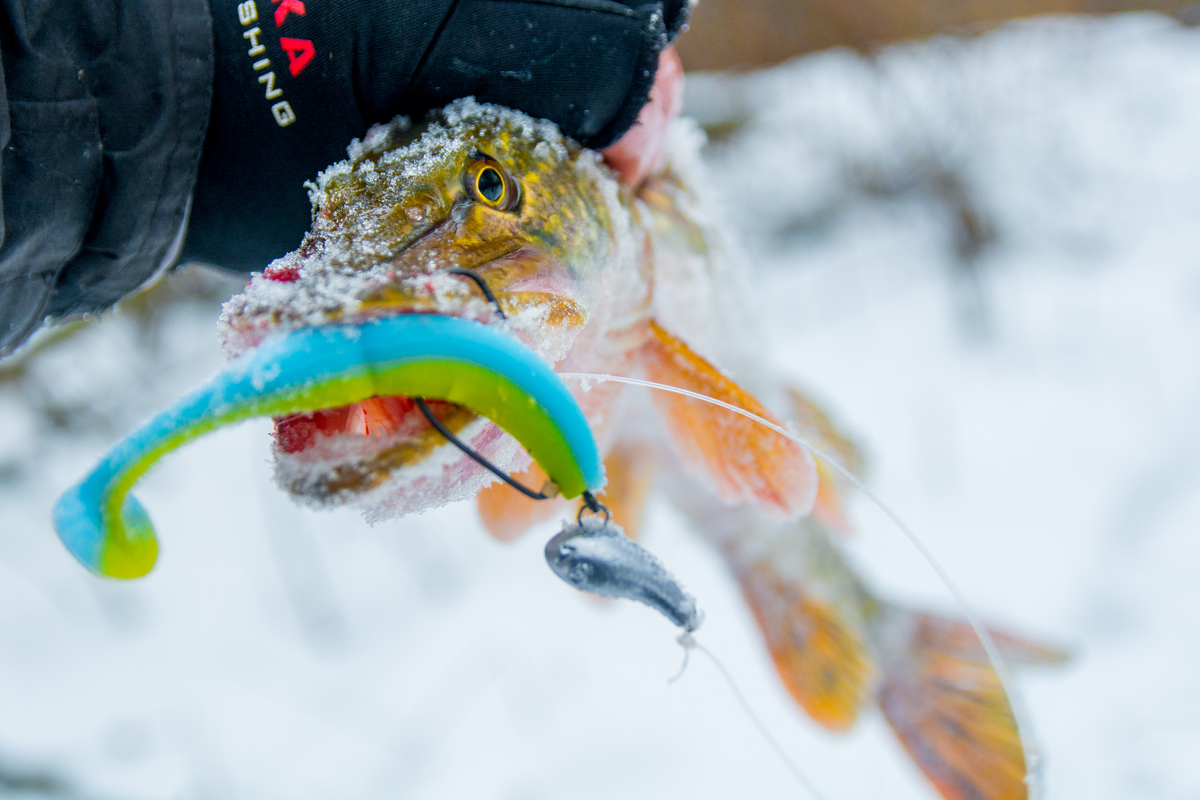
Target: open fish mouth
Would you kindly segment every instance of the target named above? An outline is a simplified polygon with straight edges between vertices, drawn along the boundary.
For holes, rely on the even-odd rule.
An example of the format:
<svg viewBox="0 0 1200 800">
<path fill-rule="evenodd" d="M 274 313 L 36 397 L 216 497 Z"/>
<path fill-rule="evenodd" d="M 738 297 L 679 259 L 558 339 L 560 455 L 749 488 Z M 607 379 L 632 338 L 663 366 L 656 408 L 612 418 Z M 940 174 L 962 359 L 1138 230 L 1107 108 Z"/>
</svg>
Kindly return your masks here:
<svg viewBox="0 0 1200 800">
<path fill-rule="evenodd" d="M 395 471 L 416 465 L 449 443 L 431 424 L 412 397 L 388 394 L 337 407 L 274 418 L 274 434 L 277 462 L 294 474 L 284 482 L 290 492 L 320 498 L 369 491 L 384 483 Z M 390 283 L 371 292 L 355 316 L 359 320 L 419 313 L 457 316 L 488 324 L 502 322 L 511 334 L 552 365 L 560 359 L 574 333 L 586 318 L 581 306 L 559 292 L 537 290 L 551 288 L 543 282 L 525 280 L 497 297 L 484 278 L 471 270 L 472 280 L 480 287 L 488 287 L 486 295 L 464 297 L 461 290 L 474 288 L 459 277 L 468 271 L 457 267 L 458 274 L 444 272 L 407 279 L 398 286 Z M 495 427 L 461 405 L 429 398 L 426 407 L 449 432 L 486 448 L 501 436 Z M 447 278 L 452 278 L 451 292 L 447 292 Z M 324 474 L 313 468 L 325 464 Z"/>
<path fill-rule="evenodd" d="M 416 269 L 392 261 L 349 275 L 308 271 L 301 262 L 292 272 L 275 265 L 253 280 L 247 293 L 225 310 L 226 349 L 232 356 L 255 349 L 283 331 L 356 325 L 410 315 L 456 317 L 500 328 L 553 368 L 568 353 L 589 315 L 576 297 L 565 264 L 531 250 L 510 248 L 482 263 L 476 258 L 468 271 L 459 260 Z M 412 396 L 383 395 L 362 400 L 273 418 L 275 480 L 287 492 L 310 505 L 361 505 L 369 518 L 385 518 L 472 496 L 493 478 L 431 426 Z M 447 430 L 501 468 L 510 472 L 523 470 L 530 462 L 522 448 L 495 424 L 460 405 L 434 397 L 426 398 L 430 411 Z M 414 260 L 409 249 L 401 258 Z"/>
<path fill-rule="evenodd" d="M 225 309 L 225 347 L 232 356 L 254 349 L 283 331 L 350 325 L 410 315 L 453 316 L 499 327 L 552 367 L 568 353 L 588 317 L 562 262 L 530 247 L 490 246 L 452 259 L 432 260 L 419 246 L 433 238 L 428 236 L 389 261 L 349 274 L 309 268 L 304 259 L 279 261 L 253 280 L 246 294 Z M 274 458 L 277 483 L 294 497 L 312 505 L 352 504 L 364 506 L 368 517 L 380 519 L 471 496 L 492 478 L 433 427 L 410 396 L 386 395 L 274 418 Z M 423 398 L 442 426 L 504 470 L 520 471 L 530 463 L 523 449 L 493 423 L 462 406 L 437 398 Z"/>
<path fill-rule="evenodd" d="M 412 396 L 382 395 L 351 403 L 273 418 L 274 457 L 277 483 L 292 495 L 314 505 L 353 503 L 364 507 L 370 519 L 425 510 L 432 506 L 471 496 L 493 478 L 433 427 Z M 529 346 L 550 366 L 561 360 L 586 316 L 579 304 L 557 293 L 520 291 L 500 294 L 498 300 L 508 319 L 504 320 L 482 299 L 448 304 L 423 295 L 419 302 L 378 294 L 379 301 L 363 303 L 354 321 L 417 314 L 460 317 L 507 328 L 506 333 Z M 459 404 L 435 398 L 423 398 L 429 411 L 445 429 L 499 467 L 512 473 L 525 469 L 531 460 L 521 447 L 494 423 Z"/>
<path fill-rule="evenodd" d="M 310 190 L 316 212 L 310 232 L 297 250 L 275 261 L 253 279 L 243 293 L 226 304 L 221 323 L 224 350 L 231 358 L 254 349 L 282 332 L 356 325 L 413 313 L 457 317 L 497 325 L 551 367 L 566 357 L 589 316 L 602 272 L 617 248 L 611 230 L 616 184 L 550 126 L 473 102 L 463 102 L 415 126 L 404 120 L 375 129 L 350 151 L 350 158 L 325 170 Z M 390 517 L 472 495 L 493 478 L 431 426 L 410 396 L 386 395 L 360 400 L 275 418 L 276 481 L 296 498 L 318 504 L 371 504 L 386 494 Z M 524 470 L 529 456 L 494 424 L 453 403 L 430 402 L 431 411 L 446 429 L 505 471 Z M 479 287 L 461 275 L 464 270 L 487 282 L 507 320 L 502 323 Z"/>
<path fill-rule="evenodd" d="M 427 420 L 411 396 L 377 396 L 357 403 L 273 418 L 277 477 L 289 492 L 320 502 L 341 499 L 371 491 L 388 482 L 398 471 L 421 464 L 441 448 L 453 448 Z M 426 402 L 431 413 L 452 433 L 481 450 L 504 436 L 495 425 L 458 404 L 430 399 Z"/>
</svg>

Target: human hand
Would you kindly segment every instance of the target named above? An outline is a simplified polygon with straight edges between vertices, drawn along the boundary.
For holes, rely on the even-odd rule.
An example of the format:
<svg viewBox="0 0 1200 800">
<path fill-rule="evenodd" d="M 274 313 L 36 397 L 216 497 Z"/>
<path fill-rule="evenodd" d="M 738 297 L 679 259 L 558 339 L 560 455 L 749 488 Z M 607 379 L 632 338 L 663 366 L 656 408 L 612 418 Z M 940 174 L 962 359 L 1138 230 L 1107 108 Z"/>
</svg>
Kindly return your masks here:
<svg viewBox="0 0 1200 800">
<path fill-rule="evenodd" d="M 667 132 L 671 122 L 680 114 L 683 104 L 683 65 L 673 46 L 665 49 L 659 54 L 658 69 L 648 102 L 642 109 L 634 126 L 615 143 L 602 151 L 606 161 L 626 185 L 636 188 L 652 173 L 661 169 L 665 165 Z"/>
<path fill-rule="evenodd" d="M 687 0 L 593 4 L 564 0 L 500 3 L 483 0 L 364 0 L 364 15 L 345 15 L 343 4 L 302 0 L 212 0 L 215 72 L 207 135 L 192 204 L 184 257 L 251 271 L 290 250 L 312 221 L 304 182 L 344 155 L 345 145 L 371 125 L 404 114 L 415 117 L 465 95 L 555 121 L 565 134 L 594 149 L 612 145 L 635 117 L 640 121 L 609 158 L 632 186 L 662 162 L 667 124 L 678 110 L 681 72 L 677 56 L 659 53 L 664 38 L 675 35 L 686 21 Z M 650 103 L 641 107 L 652 75 L 656 75 Z"/>
</svg>

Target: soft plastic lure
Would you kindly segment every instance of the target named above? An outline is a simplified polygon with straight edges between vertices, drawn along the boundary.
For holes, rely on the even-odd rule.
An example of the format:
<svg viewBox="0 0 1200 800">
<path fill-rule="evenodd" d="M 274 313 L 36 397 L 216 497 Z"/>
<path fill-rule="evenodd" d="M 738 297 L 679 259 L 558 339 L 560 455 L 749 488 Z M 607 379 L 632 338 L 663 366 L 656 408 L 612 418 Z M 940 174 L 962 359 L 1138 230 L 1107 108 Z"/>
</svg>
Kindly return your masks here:
<svg viewBox="0 0 1200 800">
<path fill-rule="evenodd" d="M 257 416 L 273 416 L 343 405 L 386 394 L 451 401 L 493 421 L 520 442 L 567 499 L 603 487 L 601 456 L 583 413 L 561 379 L 530 350 L 497 328 L 460 318 L 432 315 L 401 315 L 356 326 L 334 326 L 296 331 L 266 343 L 233 362 L 210 381 L 184 397 L 117 444 L 83 481 L 61 496 L 52 514 L 56 531 L 70 552 L 90 570 L 114 578 L 135 578 L 147 574 L 155 563 L 159 546 L 146 511 L 129 493 L 136 480 L 165 454 L 218 427 Z"/>
</svg>

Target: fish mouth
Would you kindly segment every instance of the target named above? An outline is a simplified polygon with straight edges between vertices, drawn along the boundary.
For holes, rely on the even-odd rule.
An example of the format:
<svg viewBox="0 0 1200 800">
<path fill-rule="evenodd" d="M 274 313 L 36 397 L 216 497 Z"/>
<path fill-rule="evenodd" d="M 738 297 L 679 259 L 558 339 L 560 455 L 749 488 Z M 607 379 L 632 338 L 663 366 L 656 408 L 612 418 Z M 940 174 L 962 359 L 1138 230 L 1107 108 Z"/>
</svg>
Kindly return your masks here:
<svg viewBox="0 0 1200 800">
<path fill-rule="evenodd" d="M 292 496 L 311 506 L 359 505 L 371 522 L 420 511 L 470 497 L 493 481 L 493 476 L 432 425 L 418 404 L 418 398 L 402 395 L 378 395 L 361 401 L 273 418 L 275 481 Z M 421 398 L 429 414 L 451 435 L 500 469 L 513 474 L 524 470 L 532 461 L 518 442 L 493 422 L 462 405 L 432 397 Z"/>
<path fill-rule="evenodd" d="M 277 461 L 291 461 L 293 467 L 309 466 L 287 481 L 287 489 L 295 494 L 325 498 L 366 492 L 386 482 L 394 471 L 421 461 L 447 442 L 419 410 L 414 398 L 403 396 L 376 396 L 360 402 L 273 418 Z M 467 433 L 464 429 L 481 418 L 464 407 L 453 403 L 430 399 L 427 406 L 440 423 L 456 435 Z"/>
<path fill-rule="evenodd" d="M 370 520 L 427 510 L 433 506 L 472 496 L 493 478 L 430 424 L 413 396 L 383 395 L 352 403 L 272 418 L 276 481 L 293 496 L 312 505 L 354 504 L 363 506 Z M 339 322 L 357 324 L 368 320 L 411 314 L 455 316 L 490 325 L 499 325 L 552 366 L 561 361 L 587 316 L 582 306 L 546 280 L 515 280 L 494 294 L 503 318 L 469 279 L 437 273 L 411 279 L 403 289 L 392 283 L 364 300 L 355 315 Z M 517 473 L 531 462 L 520 445 L 491 421 L 458 404 L 435 398 L 422 398 L 437 421 L 460 440 L 503 470 Z M 463 301 L 447 304 L 437 291 L 412 291 L 427 281 L 444 286 L 447 280 L 455 282 Z M 480 275 L 496 274 L 501 265 L 480 271 Z"/>
<path fill-rule="evenodd" d="M 254 348 L 278 332 L 330 326 L 352 326 L 408 314 L 452 316 L 500 327 L 552 367 L 566 356 L 589 317 L 570 264 L 547 249 L 517 234 L 468 236 L 449 219 L 433 227 L 388 259 L 350 269 L 324 267 L 328 254 L 319 242 L 278 261 L 253 280 L 245 293 L 227 307 L 223 318 L 226 352 L 235 355 Z M 352 504 L 362 507 L 370 520 L 417 512 L 474 494 L 494 478 L 432 427 L 410 396 L 376 396 L 368 399 L 274 418 L 275 481 L 295 498 L 312 506 Z M 462 406 L 431 396 L 425 399 L 433 415 L 448 431 L 504 471 L 521 471 L 531 462 L 522 447 L 493 423 Z M 495 305 L 487 297 L 480 282 L 495 296 Z"/>
</svg>

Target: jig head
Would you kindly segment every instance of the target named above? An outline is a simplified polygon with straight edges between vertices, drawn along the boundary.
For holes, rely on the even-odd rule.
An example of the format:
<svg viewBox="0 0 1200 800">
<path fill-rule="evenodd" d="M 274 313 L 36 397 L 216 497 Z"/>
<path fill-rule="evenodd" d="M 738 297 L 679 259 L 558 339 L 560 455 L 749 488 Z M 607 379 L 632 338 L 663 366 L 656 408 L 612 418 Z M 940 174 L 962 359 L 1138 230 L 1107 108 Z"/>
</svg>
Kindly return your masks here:
<svg viewBox="0 0 1200 800">
<path fill-rule="evenodd" d="M 545 549 L 546 560 L 556 575 L 576 589 L 607 597 L 632 599 L 655 608 L 688 634 L 695 631 L 703 621 L 703 614 L 698 608 L 695 600 L 649 551 L 627 536 L 621 527 L 609 519 L 605 509 L 603 519 L 596 515 L 585 517 L 581 511 L 576 523 L 566 523 L 562 531 L 549 540 Z"/>
</svg>

